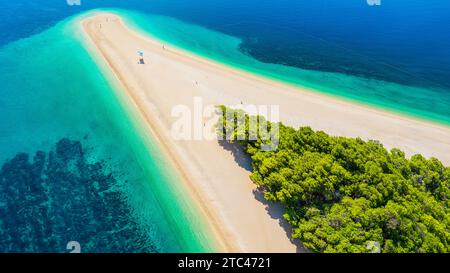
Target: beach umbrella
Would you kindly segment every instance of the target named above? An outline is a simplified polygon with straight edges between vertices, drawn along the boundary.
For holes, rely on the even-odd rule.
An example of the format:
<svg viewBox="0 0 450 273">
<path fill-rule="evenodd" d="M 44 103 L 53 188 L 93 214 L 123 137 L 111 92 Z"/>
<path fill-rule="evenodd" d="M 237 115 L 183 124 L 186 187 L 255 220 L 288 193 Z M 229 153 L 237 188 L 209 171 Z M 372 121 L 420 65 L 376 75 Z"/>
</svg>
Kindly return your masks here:
<svg viewBox="0 0 450 273">
<path fill-rule="evenodd" d="M 137 52 L 140 57 L 143 57 L 144 56 L 144 52 L 140 50 L 138 51 Z"/>
</svg>

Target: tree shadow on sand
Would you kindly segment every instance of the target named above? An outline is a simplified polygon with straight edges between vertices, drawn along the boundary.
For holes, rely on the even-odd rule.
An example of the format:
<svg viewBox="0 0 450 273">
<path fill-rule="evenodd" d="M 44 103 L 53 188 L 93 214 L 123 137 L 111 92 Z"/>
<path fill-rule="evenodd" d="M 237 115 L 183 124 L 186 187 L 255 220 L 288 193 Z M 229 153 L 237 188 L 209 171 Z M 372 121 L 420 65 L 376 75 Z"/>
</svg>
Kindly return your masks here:
<svg viewBox="0 0 450 273">
<path fill-rule="evenodd" d="M 265 201 L 262 189 L 259 188 L 253 191 L 254 198 L 262 203 L 265 207 L 267 214 L 273 219 L 277 219 L 280 226 L 281 226 L 290 240 L 296 247 L 296 253 L 305 253 L 309 252 L 307 248 L 305 248 L 299 240 L 292 238 L 292 229 L 289 223 L 285 220 L 283 216 L 285 209 L 282 204 L 269 202 L 266 199 Z M 242 168 L 252 173 L 252 166 L 251 157 L 244 152 L 242 148 L 238 143 L 234 142 L 232 143 L 228 141 L 224 140 L 219 140 L 219 145 L 226 150 L 231 152 L 233 156 L 236 163 Z"/>
<path fill-rule="evenodd" d="M 226 150 L 231 152 L 233 156 L 236 163 L 242 168 L 250 172 L 252 171 L 252 164 L 250 156 L 249 156 L 245 153 L 237 142 L 232 143 L 228 141 L 224 140 L 219 140 L 219 145 Z"/>
<path fill-rule="evenodd" d="M 308 253 L 309 251 L 299 240 L 292 237 L 292 228 L 288 222 L 287 222 L 283 216 L 285 209 L 283 205 L 279 203 L 275 203 L 269 202 L 265 199 L 262 189 L 258 188 L 259 189 L 253 190 L 253 194 L 256 200 L 264 204 L 266 211 L 272 219 L 277 219 L 280 226 L 281 226 L 290 240 L 296 247 L 296 253 Z"/>
</svg>

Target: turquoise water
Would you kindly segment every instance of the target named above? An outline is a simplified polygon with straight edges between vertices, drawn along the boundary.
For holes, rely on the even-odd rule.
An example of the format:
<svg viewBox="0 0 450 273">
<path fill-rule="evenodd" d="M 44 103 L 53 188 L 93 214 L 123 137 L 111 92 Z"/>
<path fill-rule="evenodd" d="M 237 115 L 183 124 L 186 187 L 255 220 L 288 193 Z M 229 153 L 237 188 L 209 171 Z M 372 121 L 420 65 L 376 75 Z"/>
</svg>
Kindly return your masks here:
<svg viewBox="0 0 450 273">
<path fill-rule="evenodd" d="M 230 66 L 259 75 L 298 86 L 310 88 L 315 91 L 364 104 L 375 106 L 380 108 L 446 124 L 450 124 L 450 96 L 448 90 L 438 87 L 423 87 L 367 78 L 348 74 L 310 70 L 278 64 L 262 62 L 242 51 L 243 40 L 200 26 L 187 23 L 167 16 L 151 15 L 135 12 L 116 9 L 112 11 L 121 15 L 126 19 L 127 24 L 140 31 L 179 48 Z"/>
<path fill-rule="evenodd" d="M 48 173 L 54 166 L 50 153 L 61 139 L 70 139 L 81 143 L 83 150 L 81 164 L 98 164 L 113 176 L 108 187 L 122 197 L 113 199 L 97 196 L 98 200 L 89 200 L 89 195 L 71 194 L 67 192 L 45 192 L 53 207 L 65 207 L 63 195 L 73 200 L 83 199 L 75 207 L 83 207 L 82 219 L 75 218 L 81 211 L 68 209 L 62 213 L 64 220 L 56 221 L 59 226 L 75 227 L 70 223 L 92 219 L 86 216 L 100 214 L 81 229 L 97 229 L 111 236 L 104 236 L 103 240 L 122 240 L 98 243 L 97 233 L 84 233 L 75 231 L 72 240 L 81 242 L 81 248 L 88 252 L 136 252 L 147 251 L 170 252 L 201 252 L 214 250 L 215 244 L 203 220 L 199 219 L 197 209 L 190 198 L 183 193 L 180 182 L 152 138 L 139 127 L 139 117 L 129 108 L 124 100 L 120 100 L 113 82 L 99 68 L 89 55 L 78 28 L 77 19 L 69 18 L 42 33 L 10 43 L 0 49 L 0 80 L 1 84 L 0 111 L 1 124 L 0 131 L 0 163 L 16 158 L 19 153 L 26 153 L 32 158 L 37 150 L 48 154 Z M 11 251 L 66 252 L 66 242 L 61 241 L 67 232 L 47 231 L 41 236 L 53 238 L 58 244 L 38 244 L 24 247 L 20 237 L 11 240 L 7 232 L 0 232 L 0 252 Z M 40 205 L 32 203 L 37 194 L 33 192 L 33 186 L 23 193 L 19 189 L 11 191 L 18 196 L 12 198 L 18 203 L 10 203 L 0 198 L 0 208 L 4 221 L 0 221 L 0 231 L 11 230 L 11 225 L 17 225 L 17 221 L 30 221 L 17 215 L 10 215 L 21 201 L 26 202 L 21 206 L 34 208 Z M 80 184 L 74 189 L 83 189 L 86 183 L 95 183 L 91 173 L 80 175 L 78 180 L 70 177 L 70 163 L 78 154 L 67 156 L 67 162 L 60 163 L 69 168 L 67 176 L 61 171 L 61 181 L 56 175 L 39 180 L 43 188 L 59 188 L 53 183 L 61 183 L 61 188 L 69 182 Z M 13 181 L 18 172 L 27 172 L 20 160 L 14 160 L 3 166 L 3 171 L 0 175 L 0 197 L 12 186 L 5 183 L 10 174 L 14 174 Z M 45 227 L 44 222 L 61 214 L 50 213 L 34 225 L 24 224 L 30 234 Z M 36 178 L 24 182 L 36 186 Z M 91 207 L 86 208 L 85 199 L 93 202 Z M 135 223 L 132 229 L 122 223 Z M 142 238 L 139 244 L 135 244 L 136 238 Z M 83 238 L 77 238 L 77 234 L 84 234 Z M 13 245 L 7 249 L 7 244 Z"/>
<path fill-rule="evenodd" d="M 86 251 L 97 252 L 187 251 L 200 252 L 214 250 L 214 242 L 189 197 L 185 196 L 179 182 L 152 137 L 139 127 L 139 117 L 120 95 L 110 75 L 91 59 L 71 16 L 98 7 L 118 7 L 123 9 L 108 9 L 123 16 L 129 25 L 168 44 L 239 69 L 346 99 L 450 125 L 450 36 L 447 27 L 450 23 L 450 2 L 442 0 L 417 1 L 386 1 L 378 8 L 367 7 L 365 1 L 267 0 L 128 0 L 98 0 L 84 1 L 81 7 L 70 7 L 62 0 L 12 1 L 0 0 L 0 31 L 0 166 L 0 251 L 66 251 L 65 240 L 78 240 Z M 34 236 L 51 238 L 26 244 L 21 238 Z M 45 217 L 34 208 L 44 209 Z M 83 225 L 76 225 L 81 214 Z M 21 227 L 18 238 L 14 227 Z M 46 226 L 45 219 L 53 219 Z M 54 224 L 55 229 L 44 229 Z"/>
<path fill-rule="evenodd" d="M 449 124 L 450 110 L 450 33 L 447 27 L 450 23 L 450 2 L 446 0 L 409 0 L 385 1 L 379 6 L 369 6 L 366 0 L 343 1 L 339 0 L 318 1 L 314 0 L 144 0 L 84 0 L 81 6 L 69 6 L 62 0 L 10 1 L 0 0 L 0 31 L 4 34 L 0 38 L 0 45 L 43 31 L 70 15 L 97 8 L 122 8 L 122 14 L 132 10 L 139 12 L 140 16 L 134 20 L 145 30 L 179 47 L 233 66 L 290 83 L 313 88 L 317 91 L 368 104 L 442 123 Z"/>
</svg>

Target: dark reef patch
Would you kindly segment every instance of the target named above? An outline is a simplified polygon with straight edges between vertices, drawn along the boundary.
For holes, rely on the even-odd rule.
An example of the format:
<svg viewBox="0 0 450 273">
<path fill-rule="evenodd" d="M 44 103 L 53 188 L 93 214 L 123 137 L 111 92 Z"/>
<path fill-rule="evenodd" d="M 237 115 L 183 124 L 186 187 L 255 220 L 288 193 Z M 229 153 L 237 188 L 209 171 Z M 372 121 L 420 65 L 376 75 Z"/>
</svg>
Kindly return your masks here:
<svg viewBox="0 0 450 273">
<path fill-rule="evenodd" d="M 70 252 L 66 248 L 69 241 L 78 241 L 81 245 L 81 252 L 157 252 L 158 248 L 149 239 L 133 219 L 132 212 L 126 201 L 122 188 L 127 182 L 116 179 L 104 161 L 88 162 L 86 154 L 80 142 L 62 139 L 56 145 L 54 151 L 47 152 L 38 151 L 31 160 L 28 154 L 20 153 L 3 164 L 0 171 L 0 252 Z"/>
</svg>

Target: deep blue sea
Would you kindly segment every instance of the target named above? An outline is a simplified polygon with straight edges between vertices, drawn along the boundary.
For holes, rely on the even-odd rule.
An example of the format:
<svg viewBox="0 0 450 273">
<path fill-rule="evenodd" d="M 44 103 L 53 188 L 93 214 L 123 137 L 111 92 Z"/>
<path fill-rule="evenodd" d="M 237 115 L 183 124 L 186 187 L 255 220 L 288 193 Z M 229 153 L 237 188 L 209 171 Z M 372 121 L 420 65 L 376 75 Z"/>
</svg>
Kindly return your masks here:
<svg viewBox="0 0 450 273">
<path fill-rule="evenodd" d="M 69 6 L 66 0 L 0 0 L 0 252 L 66 252 L 67 241 L 79 241 L 85 252 L 200 252 L 214 250 L 214 245 L 203 222 L 198 219 L 196 209 L 184 195 L 152 136 L 143 135 L 133 116 L 117 97 L 108 75 L 103 75 L 78 38 L 79 34 L 72 26 L 73 16 L 92 9 L 105 8 L 117 10 L 143 30 L 193 52 L 245 70 L 288 82 L 315 88 L 319 91 L 450 125 L 450 0 L 381 0 L 381 6 L 371 6 L 364 0 L 81 0 L 81 6 Z"/>
<path fill-rule="evenodd" d="M 369 6 L 365 0 L 226 0 L 81 0 L 81 6 L 68 6 L 66 0 L 7 1 L 1 0 L 0 45 L 37 33 L 70 15 L 93 8 L 106 7 L 132 9 L 147 13 L 165 15 L 231 35 L 242 39 L 241 50 L 262 61 L 309 69 L 345 73 L 396 82 L 424 86 L 432 86 L 450 88 L 450 23 L 450 1 L 442 0 L 381 0 L 381 6 Z"/>
</svg>

